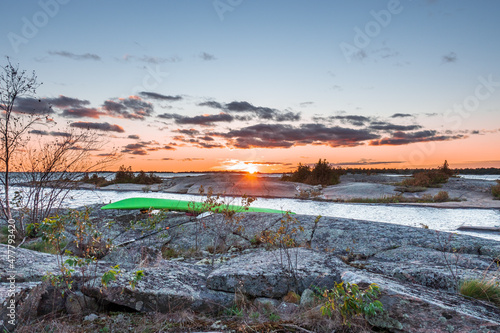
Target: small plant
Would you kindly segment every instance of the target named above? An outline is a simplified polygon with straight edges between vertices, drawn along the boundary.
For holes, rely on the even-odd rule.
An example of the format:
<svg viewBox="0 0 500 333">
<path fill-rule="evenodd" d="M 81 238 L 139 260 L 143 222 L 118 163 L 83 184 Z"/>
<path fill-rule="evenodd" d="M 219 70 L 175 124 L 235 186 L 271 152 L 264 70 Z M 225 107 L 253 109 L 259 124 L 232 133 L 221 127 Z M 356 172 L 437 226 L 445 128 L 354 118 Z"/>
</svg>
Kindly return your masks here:
<svg viewBox="0 0 500 333">
<path fill-rule="evenodd" d="M 321 307 L 321 311 L 324 316 L 331 317 L 336 310 L 341 316 L 343 321 L 343 325 L 351 326 L 352 319 L 358 316 L 374 316 L 383 312 L 383 304 L 376 299 L 380 294 L 379 287 L 375 284 L 371 284 L 366 290 L 362 290 L 355 284 L 341 282 L 340 284 L 336 283 L 333 289 L 323 291 L 322 296 L 326 299 L 326 303 Z"/>
<path fill-rule="evenodd" d="M 142 191 L 145 193 L 149 193 L 151 190 L 151 186 L 147 185 L 143 187 L 142 186 Z"/>
<path fill-rule="evenodd" d="M 109 270 L 103 274 L 101 278 L 101 282 L 104 287 L 107 287 L 108 285 L 111 281 L 115 281 L 120 274 L 121 274 L 121 270 L 119 269 L 119 265 L 115 265 L 117 266 L 114 266 Z"/>
<path fill-rule="evenodd" d="M 262 241 L 270 245 L 270 247 L 278 250 L 277 260 L 282 269 L 292 277 L 295 282 L 296 280 L 296 274 L 298 262 L 297 251 L 293 257 L 291 249 L 298 246 L 296 239 L 297 234 L 304 231 L 304 227 L 299 223 L 301 222 L 287 212 L 280 220 L 280 225 L 276 231 L 270 230 L 262 232 Z"/>
<path fill-rule="evenodd" d="M 130 287 L 131 285 L 132 290 L 135 290 L 135 288 L 137 284 L 144 276 L 144 271 L 142 270 L 140 270 L 135 272 L 133 278 L 129 281 Z"/>
<path fill-rule="evenodd" d="M 444 202 L 449 201 L 449 195 L 447 191 L 439 191 L 433 198 L 434 201 L 437 202 Z"/>
<path fill-rule="evenodd" d="M 224 253 L 230 247 L 226 245 L 227 237 L 231 234 L 240 234 L 244 229 L 240 223 L 243 218 L 239 213 L 247 211 L 256 198 L 245 195 L 241 196 L 241 205 L 237 206 L 231 204 L 232 198 L 228 198 L 223 194 L 215 194 L 210 186 L 206 192 L 202 185 L 199 189 L 199 194 L 205 196 L 203 202 L 189 202 L 189 209 L 194 214 L 198 214 L 208 212 L 219 214 L 223 218 L 218 220 L 214 219 L 211 225 L 207 225 L 202 219 L 197 219 L 196 226 L 196 233 L 195 238 L 196 250 L 199 250 L 198 235 L 203 230 L 207 230 L 213 235 L 212 246 L 211 244 L 212 251 L 208 251 L 213 254 L 218 253 Z M 214 262 L 214 256 L 212 256 L 212 265 Z"/>
<path fill-rule="evenodd" d="M 496 199 L 500 199 L 500 180 L 497 180 L 497 185 L 492 186 L 491 188 L 491 192 L 494 198 Z"/>
<path fill-rule="evenodd" d="M 260 313 L 258 312 L 253 312 L 249 315 L 252 320 L 258 320 L 260 316 Z"/>
<path fill-rule="evenodd" d="M 243 310 L 238 307 L 237 305 L 234 305 L 229 308 L 226 309 L 225 312 L 226 315 L 232 317 L 242 317 L 243 315 Z"/>
<path fill-rule="evenodd" d="M 289 291 L 283 298 L 284 303 L 285 302 L 299 304 L 300 302 L 300 295 L 299 295 L 293 291 Z"/>
<path fill-rule="evenodd" d="M 268 316 L 270 321 L 273 322 L 281 321 L 279 320 L 281 319 L 279 315 L 273 312 L 271 312 Z"/>
<path fill-rule="evenodd" d="M 180 256 L 180 252 L 175 249 L 168 247 L 163 247 L 161 250 L 162 254 L 162 258 L 167 259 L 176 258 Z"/>
<path fill-rule="evenodd" d="M 476 299 L 488 301 L 493 303 L 500 307 L 500 282 L 493 279 L 489 280 L 481 279 L 469 279 L 462 281 L 459 285 L 459 293 L 465 296 L 471 297 Z"/>
<path fill-rule="evenodd" d="M 39 252 L 54 254 L 59 254 L 59 249 L 58 249 L 52 244 L 48 242 L 42 240 L 42 241 L 33 242 L 28 244 L 22 245 L 20 247 Z M 67 241 L 62 241 L 60 244 L 61 248 L 65 248 L 68 243 Z"/>
</svg>

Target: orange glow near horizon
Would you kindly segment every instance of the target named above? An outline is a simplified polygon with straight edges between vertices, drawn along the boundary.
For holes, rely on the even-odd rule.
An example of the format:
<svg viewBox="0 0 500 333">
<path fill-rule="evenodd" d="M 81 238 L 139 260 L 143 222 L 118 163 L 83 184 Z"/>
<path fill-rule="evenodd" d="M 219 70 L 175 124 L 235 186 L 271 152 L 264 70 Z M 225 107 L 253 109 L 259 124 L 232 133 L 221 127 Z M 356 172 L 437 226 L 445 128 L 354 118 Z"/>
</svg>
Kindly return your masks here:
<svg viewBox="0 0 500 333">
<path fill-rule="evenodd" d="M 392 168 L 396 169 L 417 168 L 435 168 L 442 165 L 444 160 L 448 161 L 451 168 L 500 168 L 500 157 L 498 153 L 498 146 L 491 143 L 500 139 L 500 134 L 473 137 L 458 141 L 431 142 L 397 146 L 382 146 L 376 147 L 365 145 L 354 147 L 332 147 L 321 145 L 296 146 L 286 149 L 257 148 L 251 149 L 205 149 L 187 146 L 177 146 L 175 150 L 161 151 L 150 151 L 144 156 L 123 154 L 121 159 L 105 169 L 113 171 L 117 170 L 120 165 L 130 166 L 136 171 L 191 172 L 222 171 L 257 173 L 279 173 L 290 172 L 296 169 L 298 164 L 316 164 L 320 158 L 345 168 Z M 103 149 L 99 154 L 106 153 Z"/>
</svg>

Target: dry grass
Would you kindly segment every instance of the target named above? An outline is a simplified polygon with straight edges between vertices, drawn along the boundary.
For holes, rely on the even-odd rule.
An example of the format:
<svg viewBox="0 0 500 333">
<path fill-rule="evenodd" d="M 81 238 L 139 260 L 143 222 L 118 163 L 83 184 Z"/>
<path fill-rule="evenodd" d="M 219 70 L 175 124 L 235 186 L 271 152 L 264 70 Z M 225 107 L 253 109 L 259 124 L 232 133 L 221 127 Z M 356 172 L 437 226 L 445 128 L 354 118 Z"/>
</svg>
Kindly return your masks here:
<svg viewBox="0 0 500 333">
<path fill-rule="evenodd" d="M 460 294 L 477 299 L 482 300 L 488 301 L 493 303 L 500 307 L 500 282 L 493 279 L 489 280 L 481 279 L 469 279 L 461 282 L 459 288 Z"/>
<path fill-rule="evenodd" d="M 17 332 L 21 333 L 42 332 L 74 333 L 99 332 L 172 332 L 209 331 L 261 332 L 371 332 L 369 326 L 362 320 L 355 321 L 350 328 L 341 325 L 341 319 L 322 316 L 318 307 L 307 309 L 302 309 L 297 313 L 277 316 L 275 310 L 268 307 L 257 307 L 253 306 L 243 310 L 241 316 L 219 316 L 209 317 L 188 311 L 180 311 L 167 314 L 153 313 L 144 314 L 140 313 L 123 313 L 113 312 L 105 314 L 101 313 L 98 318 L 92 321 L 84 321 L 82 317 L 72 316 L 67 316 L 56 318 L 42 318 L 34 322 L 18 326 Z"/>
<path fill-rule="evenodd" d="M 491 192 L 494 198 L 496 199 L 500 199 L 500 180 L 497 180 L 497 185 L 492 186 L 491 188 Z"/>
</svg>

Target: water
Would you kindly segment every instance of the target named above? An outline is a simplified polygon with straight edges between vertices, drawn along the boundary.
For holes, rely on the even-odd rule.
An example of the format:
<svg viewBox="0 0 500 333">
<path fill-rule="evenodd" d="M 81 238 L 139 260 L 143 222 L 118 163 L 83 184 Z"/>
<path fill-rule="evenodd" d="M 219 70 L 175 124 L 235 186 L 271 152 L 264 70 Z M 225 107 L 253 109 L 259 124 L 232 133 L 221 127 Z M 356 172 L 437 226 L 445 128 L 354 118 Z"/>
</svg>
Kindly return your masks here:
<svg viewBox="0 0 500 333">
<path fill-rule="evenodd" d="M 500 175 L 460 175 L 459 178 L 478 180 L 484 180 L 491 181 L 500 180 Z"/>
<path fill-rule="evenodd" d="M 416 227 L 428 226 L 430 229 L 456 232 L 500 241 L 500 233 L 473 232 L 456 230 L 459 226 L 466 225 L 493 227 L 500 227 L 500 209 L 475 209 L 457 208 L 451 209 L 416 206 L 369 204 L 355 204 L 312 201 L 294 199 L 268 198 L 259 198 L 251 205 L 256 207 L 289 210 L 299 214 L 329 216 L 390 223 Z M 154 192 L 147 193 L 136 191 L 104 191 L 74 190 L 66 201 L 67 207 L 74 208 L 86 205 L 97 204 L 106 204 L 127 198 L 136 197 L 161 198 L 194 201 L 202 201 L 202 196 Z M 238 204 L 238 200 L 236 199 L 231 203 Z"/>
</svg>

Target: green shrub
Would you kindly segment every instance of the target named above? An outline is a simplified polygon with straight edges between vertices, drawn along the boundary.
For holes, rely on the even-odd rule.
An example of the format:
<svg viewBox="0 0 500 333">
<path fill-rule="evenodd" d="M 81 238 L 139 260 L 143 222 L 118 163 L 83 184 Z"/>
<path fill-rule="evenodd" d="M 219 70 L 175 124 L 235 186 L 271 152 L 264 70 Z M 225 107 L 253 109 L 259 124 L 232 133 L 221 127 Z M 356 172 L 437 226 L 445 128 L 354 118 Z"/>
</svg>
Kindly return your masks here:
<svg viewBox="0 0 500 333">
<path fill-rule="evenodd" d="M 313 185 L 335 185 L 340 183 L 340 176 L 345 172 L 340 168 L 334 168 L 330 166 L 326 159 L 322 160 L 320 159 L 316 165 L 311 169 L 309 166 L 303 165 L 299 163 L 297 170 L 290 174 L 284 174 L 280 179 L 284 181 L 298 182 Z"/>
<path fill-rule="evenodd" d="M 439 191 L 433 198 L 434 201 L 437 202 L 444 202 L 449 200 L 449 196 L 448 192 L 444 191 Z"/>
<path fill-rule="evenodd" d="M 500 180 L 497 180 L 497 185 L 492 186 L 491 188 L 491 192 L 494 197 L 500 199 Z"/>
<path fill-rule="evenodd" d="M 334 289 L 322 291 L 322 295 L 326 300 L 325 304 L 321 307 L 322 314 L 331 318 L 335 310 L 337 312 L 341 315 L 344 325 L 350 326 L 353 319 L 358 316 L 374 316 L 383 312 L 383 304 L 376 299 L 380 294 L 379 287 L 375 284 L 371 284 L 366 290 L 362 290 L 355 284 L 346 283 L 343 282 L 339 284 L 335 283 Z"/>
<path fill-rule="evenodd" d="M 461 282 L 459 286 L 459 290 L 460 294 L 477 299 L 481 300 L 485 300 L 493 303 L 500 307 L 500 285 L 498 281 L 492 279 L 492 280 L 487 281 L 483 279 L 482 280 L 474 279 L 469 279 Z"/>
</svg>

